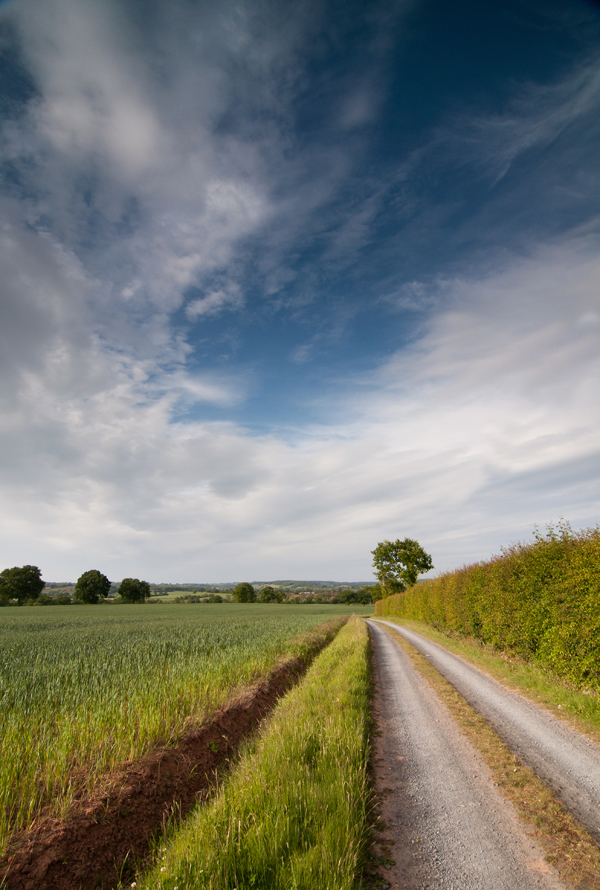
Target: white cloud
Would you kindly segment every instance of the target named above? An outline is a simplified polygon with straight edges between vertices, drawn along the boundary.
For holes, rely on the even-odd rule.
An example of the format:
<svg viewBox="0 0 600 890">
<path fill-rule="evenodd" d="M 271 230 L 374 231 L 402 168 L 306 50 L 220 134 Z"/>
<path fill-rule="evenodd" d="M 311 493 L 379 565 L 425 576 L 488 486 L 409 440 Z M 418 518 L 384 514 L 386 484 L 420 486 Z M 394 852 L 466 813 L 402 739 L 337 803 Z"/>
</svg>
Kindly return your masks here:
<svg viewBox="0 0 600 890">
<path fill-rule="evenodd" d="M 35 111 L 39 130 L 64 157 L 76 162 L 90 155 L 109 162 L 115 174 L 128 178 L 143 174 L 157 162 L 160 152 L 168 146 L 161 144 L 161 129 L 149 96 L 144 94 L 144 72 L 135 55 L 127 53 L 129 32 L 126 19 L 118 14 L 118 6 L 108 3 L 81 2 L 76 4 L 63 0 L 46 3 L 29 0 L 15 10 L 24 39 L 23 44 L 29 64 L 43 87 L 43 99 Z"/>
<path fill-rule="evenodd" d="M 234 85 L 226 70 L 232 61 L 221 21 L 200 8 L 187 16 L 187 30 L 183 34 L 182 10 L 174 3 L 165 19 L 146 31 L 132 20 L 132 9 L 113 1 L 73 3 L 69 0 L 24 0 L 9 13 L 19 30 L 24 56 L 40 94 L 21 123 L 8 129 L 4 152 L 23 167 L 30 194 L 28 213 L 33 224 L 46 226 L 100 276 L 106 289 L 113 288 L 130 302 L 130 311 L 169 312 L 180 306 L 186 289 L 229 263 L 240 240 L 259 229 L 271 215 L 268 182 L 258 148 L 242 136 L 215 133 L 213 118 L 225 113 Z"/>
<path fill-rule="evenodd" d="M 435 317 L 418 343 L 389 360 L 373 378 L 360 381 L 365 395 L 341 397 L 329 426 L 258 436 L 230 423 L 172 424 L 172 400 L 178 389 L 190 389 L 194 398 L 227 402 L 232 390 L 183 376 L 167 382 L 166 395 L 158 396 L 145 364 L 117 358 L 92 339 L 65 343 L 61 358 L 53 347 L 42 355 L 45 374 L 34 364 L 21 378 L 4 425 L 2 538 L 8 561 L 42 564 L 47 577 L 73 576 L 95 563 L 116 577 L 133 572 L 152 578 L 213 579 L 286 575 L 369 577 L 369 550 L 384 537 L 411 535 L 423 541 L 439 567 L 487 553 L 531 531 L 533 524 L 566 515 L 576 523 L 593 521 L 600 494 L 588 469 L 598 458 L 600 326 L 579 321 L 599 312 L 600 251 L 589 241 L 555 242 L 487 277 L 445 283 L 453 304 Z M 88 370 L 82 390 L 59 392 L 60 371 L 47 375 L 53 361 Z"/>
<path fill-rule="evenodd" d="M 47 578 L 72 578 L 94 565 L 117 579 L 129 573 L 157 580 L 213 580 L 276 576 L 369 577 L 370 549 L 383 537 L 415 536 L 432 552 L 437 567 L 485 554 L 562 512 L 576 524 L 597 519 L 600 324 L 600 252 L 592 234 L 558 238 L 518 258 L 503 254 L 492 271 L 430 283 L 414 279 L 387 298 L 401 308 L 438 308 L 418 340 L 382 364 L 377 373 L 349 383 L 331 403 L 330 425 L 258 435 L 232 422 L 173 423 L 177 407 L 201 404 L 222 408 L 239 404 L 250 390 L 247 377 L 192 373 L 187 363 L 190 347 L 170 325 L 170 313 L 184 305 L 190 321 L 245 307 L 237 266 L 244 240 L 268 229 L 269 247 L 261 262 L 272 295 L 294 277 L 286 258 L 295 237 L 336 192 L 352 167 L 351 151 L 308 148 L 291 160 L 286 101 L 301 79 L 303 41 L 312 28 L 304 6 L 282 16 L 274 38 L 245 7 L 233 4 L 224 13 L 199 4 L 197 17 L 183 17 L 178 3 L 164 5 L 165 15 L 145 44 L 117 1 L 25 0 L 10 8 L 41 92 L 28 117 L 9 132 L 4 157 L 26 158 L 28 193 L 22 204 L 2 203 L 1 257 L 5 323 L 0 327 L 2 504 L 0 519 L 3 564 L 39 563 Z M 552 92 L 538 114 L 525 96 L 519 112 L 475 127 L 477 149 L 501 171 L 529 146 L 551 138 L 598 100 L 592 69 Z M 328 260 L 341 262 L 367 244 L 390 185 L 378 182 L 346 224 L 331 226 Z M 359 90 L 344 108 L 348 127 L 367 120 L 372 98 Z M 318 332 L 292 354 L 298 364 L 314 355 Z M 240 128 L 233 135 L 222 122 L 234 112 Z M 391 177 L 394 185 L 406 177 L 419 157 Z M 296 300 L 313 299 L 308 287 Z"/>
<path fill-rule="evenodd" d="M 243 298 L 238 287 L 231 285 L 227 291 L 223 289 L 212 290 L 203 297 L 192 301 L 186 306 L 186 314 L 189 320 L 193 320 L 199 317 L 207 315 L 214 315 L 226 308 L 239 308 L 243 303 Z"/>
<path fill-rule="evenodd" d="M 544 84 L 533 82 L 522 85 L 503 112 L 495 115 L 468 117 L 452 121 L 451 132 L 446 127 L 440 130 L 437 137 L 438 146 L 447 146 L 449 142 L 460 143 L 463 157 L 494 167 L 497 182 L 506 174 L 517 159 L 533 148 L 549 145 L 556 140 L 571 126 L 596 113 L 600 99 L 600 60 L 596 57 L 582 61 L 575 65 L 570 73 L 550 83 Z"/>
</svg>

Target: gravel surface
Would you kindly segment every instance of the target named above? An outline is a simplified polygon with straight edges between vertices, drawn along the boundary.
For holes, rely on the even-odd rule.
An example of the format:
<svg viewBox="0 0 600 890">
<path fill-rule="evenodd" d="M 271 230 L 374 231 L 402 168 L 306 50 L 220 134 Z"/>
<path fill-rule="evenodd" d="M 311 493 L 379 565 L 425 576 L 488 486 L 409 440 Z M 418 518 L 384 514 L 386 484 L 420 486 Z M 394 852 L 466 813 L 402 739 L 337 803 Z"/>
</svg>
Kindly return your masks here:
<svg viewBox="0 0 600 890">
<path fill-rule="evenodd" d="M 596 841 L 600 843 L 600 746 L 517 693 L 511 691 L 486 674 L 434 643 L 402 626 L 390 621 L 382 622 L 392 627 L 428 659 L 467 701 L 494 729 L 507 745 L 549 785 L 577 819 L 589 829 Z"/>
<path fill-rule="evenodd" d="M 382 732 L 378 769 L 386 770 L 383 809 L 386 835 L 393 845 L 391 855 L 396 862 L 385 874 L 392 888 L 410 890 L 564 890 L 564 886 L 554 871 L 544 860 L 544 853 L 492 782 L 487 768 L 480 756 L 461 733 L 448 711 L 396 642 L 377 624 L 369 622 L 372 635 L 378 693 L 377 704 Z"/>
</svg>

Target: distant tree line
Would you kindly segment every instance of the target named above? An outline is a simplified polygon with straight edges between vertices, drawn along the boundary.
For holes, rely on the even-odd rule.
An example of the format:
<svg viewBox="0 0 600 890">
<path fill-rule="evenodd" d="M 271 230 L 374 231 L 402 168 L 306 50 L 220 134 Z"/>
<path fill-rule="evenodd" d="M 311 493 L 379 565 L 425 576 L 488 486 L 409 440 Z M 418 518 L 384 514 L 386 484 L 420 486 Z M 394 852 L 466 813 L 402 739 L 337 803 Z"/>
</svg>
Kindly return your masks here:
<svg viewBox="0 0 600 890">
<path fill-rule="evenodd" d="M 25 604 L 42 605 L 95 604 L 112 601 L 107 599 L 112 587 L 111 583 L 105 575 L 96 569 L 86 571 L 80 576 L 75 585 L 72 598 L 64 594 L 53 597 L 41 594 L 46 585 L 42 579 L 40 569 L 32 565 L 8 568 L 0 572 L 0 605 L 4 606 L 14 603 L 20 606 Z M 118 588 L 118 597 L 111 602 L 136 603 L 144 603 L 150 596 L 150 585 L 145 581 L 135 578 L 124 578 Z"/>
<path fill-rule="evenodd" d="M 415 583 L 419 574 L 432 568 L 431 558 L 416 541 L 407 538 L 402 541 L 385 541 L 377 545 L 373 552 L 375 568 L 379 583 L 371 585 L 326 588 L 323 582 L 311 582 L 318 590 L 306 592 L 306 585 L 299 582 L 285 582 L 286 588 L 265 585 L 258 592 L 250 582 L 240 582 L 233 587 L 232 598 L 236 603 L 315 604 L 371 604 L 394 593 L 398 593 Z M 53 605 L 114 603 L 145 603 L 152 595 L 159 596 L 174 592 L 182 593 L 170 601 L 177 603 L 223 603 L 225 599 L 217 592 L 223 588 L 207 585 L 152 585 L 137 578 L 125 578 L 119 583 L 112 582 L 97 569 L 88 570 L 79 577 L 73 589 L 72 598 L 64 592 L 57 596 L 42 595 L 46 585 L 37 566 L 27 565 L 5 569 L 0 574 L 0 605 L 17 604 Z M 52 588 L 69 586 L 54 582 L 47 586 Z"/>
<path fill-rule="evenodd" d="M 181 596 L 175 597 L 171 602 L 179 604 L 209 603 L 224 603 L 223 597 L 218 594 L 212 594 L 207 597 L 203 597 L 193 594 L 188 594 Z"/>
<path fill-rule="evenodd" d="M 317 594 L 294 593 L 290 594 L 284 590 L 267 585 L 257 593 L 253 585 L 248 582 L 243 582 L 236 585 L 233 590 L 233 598 L 235 602 L 244 603 L 258 602 L 263 603 L 310 604 L 369 604 L 381 598 L 380 585 L 364 586 L 359 589 L 331 590 L 324 590 Z"/>
</svg>

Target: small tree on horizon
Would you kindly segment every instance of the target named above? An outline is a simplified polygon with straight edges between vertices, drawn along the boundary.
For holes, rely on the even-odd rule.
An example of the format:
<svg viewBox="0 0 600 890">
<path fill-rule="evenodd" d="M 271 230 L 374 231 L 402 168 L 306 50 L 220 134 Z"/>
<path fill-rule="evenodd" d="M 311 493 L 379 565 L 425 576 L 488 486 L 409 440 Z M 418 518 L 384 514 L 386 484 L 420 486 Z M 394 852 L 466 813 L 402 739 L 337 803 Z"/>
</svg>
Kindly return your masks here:
<svg viewBox="0 0 600 890">
<path fill-rule="evenodd" d="M 144 603 L 146 598 L 150 598 L 150 587 L 148 582 L 133 578 L 125 578 L 121 583 L 119 590 L 119 594 L 124 601 L 130 603 Z"/>
<path fill-rule="evenodd" d="M 45 586 L 45 582 L 41 578 L 41 572 L 38 567 L 31 565 L 24 566 L 8 568 L 0 572 L 0 602 L 6 603 L 13 598 L 21 605 L 28 600 L 37 600 Z"/>
<path fill-rule="evenodd" d="M 274 588 L 269 584 L 261 589 L 258 599 L 259 602 L 264 603 L 282 603 L 285 599 L 285 594 L 282 590 Z"/>
<path fill-rule="evenodd" d="M 87 604 L 97 604 L 102 599 L 106 598 L 111 588 L 111 583 L 106 576 L 97 570 L 89 570 L 81 575 L 76 583 L 73 597 L 75 601 Z"/>
<path fill-rule="evenodd" d="M 252 585 L 247 582 L 241 582 L 235 586 L 232 593 L 234 601 L 240 603 L 251 603 L 256 602 L 256 594 Z"/>
<path fill-rule="evenodd" d="M 405 591 L 406 587 L 416 583 L 418 575 L 428 571 L 433 568 L 432 558 L 415 539 L 406 538 L 392 542 L 386 540 L 378 544 L 372 552 L 374 558 L 373 563 L 384 597 L 388 596 L 393 593 Z"/>
</svg>

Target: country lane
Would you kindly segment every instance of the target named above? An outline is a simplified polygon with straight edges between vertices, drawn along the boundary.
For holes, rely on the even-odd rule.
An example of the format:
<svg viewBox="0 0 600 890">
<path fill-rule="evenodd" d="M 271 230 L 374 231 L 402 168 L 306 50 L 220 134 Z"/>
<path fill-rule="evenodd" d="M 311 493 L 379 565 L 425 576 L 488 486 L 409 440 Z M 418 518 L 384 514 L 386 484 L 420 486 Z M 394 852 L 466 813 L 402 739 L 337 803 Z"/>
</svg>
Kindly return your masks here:
<svg viewBox="0 0 600 890">
<path fill-rule="evenodd" d="M 519 694 L 508 689 L 486 674 L 422 636 L 392 621 L 381 621 L 391 627 L 419 651 L 490 725 L 514 753 L 551 787 L 557 796 L 571 812 L 590 832 L 600 844 L 600 746 Z"/>
<path fill-rule="evenodd" d="M 532 890 L 565 890 L 565 886 L 544 858 L 544 852 L 494 785 L 481 757 L 460 732 L 453 718 L 398 644 L 377 622 L 368 621 L 372 638 L 377 694 L 376 700 L 381 736 L 377 740 L 378 771 L 386 786 L 380 789 L 385 832 L 395 864 L 386 869 L 386 878 L 392 890 Z"/>
</svg>

